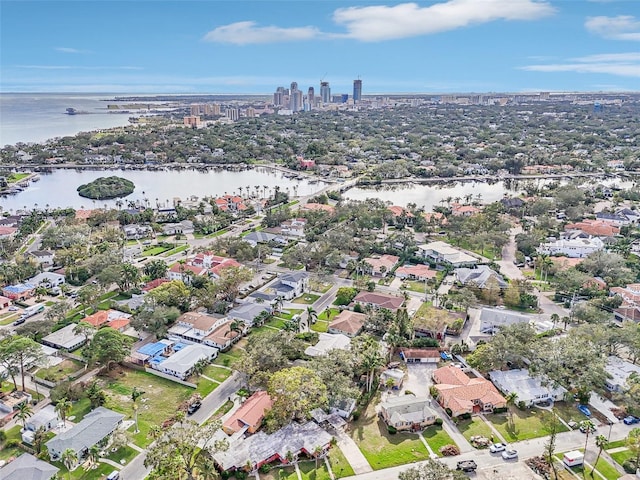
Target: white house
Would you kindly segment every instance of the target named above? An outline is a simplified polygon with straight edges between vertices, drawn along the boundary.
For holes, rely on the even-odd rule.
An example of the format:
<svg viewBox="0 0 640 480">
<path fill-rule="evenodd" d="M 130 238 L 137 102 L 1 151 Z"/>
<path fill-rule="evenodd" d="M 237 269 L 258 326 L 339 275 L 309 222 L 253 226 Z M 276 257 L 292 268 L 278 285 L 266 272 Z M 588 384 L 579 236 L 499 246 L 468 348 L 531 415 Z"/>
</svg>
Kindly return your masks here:
<svg viewBox="0 0 640 480">
<path fill-rule="evenodd" d="M 66 280 L 64 275 L 59 274 L 51 272 L 44 272 L 40 273 L 28 280 L 28 283 L 37 286 L 41 285 L 47 288 L 53 288 L 64 284 Z"/>
<path fill-rule="evenodd" d="M 176 223 L 169 223 L 162 225 L 164 235 L 187 234 L 192 234 L 194 231 L 194 226 L 192 221 L 188 220 L 183 220 L 182 222 Z"/>
<path fill-rule="evenodd" d="M 168 331 L 169 338 L 176 337 L 194 343 L 203 343 L 205 338 L 215 330 L 219 326 L 228 321 L 225 317 L 206 314 L 195 312 L 187 312 L 178 317 L 175 323 Z"/>
<path fill-rule="evenodd" d="M 286 300 L 291 300 L 303 294 L 308 286 L 308 274 L 305 272 L 291 272 L 282 275 L 271 287 L 277 296 L 280 296 Z"/>
<path fill-rule="evenodd" d="M 423 258 L 428 259 L 436 263 L 445 263 L 457 267 L 472 266 L 477 264 L 478 260 L 474 257 L 456 248 L 445 242 L 439 241 L 435 241 L 427 244 L 419 245 L 418 248 L 417 255 Z"/>
<path fill-rule="evenodd" d="M 34 414 L 26 420 L 21 436 L 24 442 L 32 445 L 35 431 L 39 428 L 42 428 L 45 432 L 50 430 L 58 424 L 59 420 L 58 416 L 53 405 L 47 405 L 39 411 Z"/>
<path fill-rule="evenodd" d="M 155 362 L 151 363 L 151 368 L 183 380 L 189 377 L 196 363 L 202 360 L 210 361 L 216 357 L 218 350 L 215 348 L 199 344 L 184 345 L 184 347 L 161 362 Z"/>
<path fill-rule="evenodd" d="M 542 254 L 553 255 L 563 255 L 572 258 L 584 258 L 591 254 L 604 248 L 604 243 L 599 237 L 591 237 L 587 238 L 561 239 L 541 244 L 538 248 L 537 251 Z"/>
<path fill-rule="evenodd" d="M 313 357 L 326 355 L 331 350 L 337 349 L 348 350 L 351 342 L 350 338 L 342 334 L 319 333 L 319 340 L 317 344 L 309 347 L 305 350 L 305 354 Z"/>
<path fill-rule="evenodd" d="M 34 259 L 35 262 L 40 266 L 49 266 L 54 264 L 54 258 L 55 254 L 53 252 L 46 250 L 39 250 L 35 251 L 29 252 L 29 256 Z"/>
<path fill-rule="evenodd" d="M 539 378 L 531 377 L 527 369 L 516 369 L 505 371 L 493 371 L 489 372 L 489 377 L 496 387 L 506 396 L 513 393 L 517 394 L 516 402 L 523 402 L 528 407 L 546 401 L 556 401 L 563 400 L 567 390 L 560 386 L 555 388 L 551 385 L 545 386 Z"/>
<path fill-rule="evenodd" d="M 73 332 L 77 326 L 74 322 L 71 324 L 66 326 L 42 338 L 41 343 L 56 349 L 66 349 L 67 351 L 71 351 L 75 350 L 87 342 L 87 338 L 82 334 Z"/>
<path fill-rule="evenodd" d="M 605 380 L 605 387 L 609 390 L 615 392 L 621 392 L 628 388 L 627 381 L 633 372 L 640 376 L 640 365 L 636 365 L 632 363 L 615 356 L 609 356 L 607 360 L 605 370 L 612 377 Z"/>
<path fill-rule="evenodd" d="M 295 219 L 288 220 L 284 222 L 280 225 L 280 230 L 283 235 L 297 237 L 304 237 L 304 231 L 307 221 L 305 218 L 293 218 Z"/>
<path fill-rule="evenodd" d="M 480 315 L 480 332 L 485 334 L 494 335 L 499 328 L 512 325 L 518 323 L 530 323 L 530 317 L 518 313 L 505 310 L 486 308 L 482 308 Z"/>
<path fill-rule="evenodd" d="M 380 404 L 380 413 L 385 422 L 398 430 L 420 430 L 426 426 L 434 424 L 437 417 L 434 411 L 430 407 L 431 401 L 431 397 L 416 397 L 412 395 L 403 395 L 396 397 L 390 397 L 384 402 Z"/>
<path fill-rule="evenodd" d="M 128 240 L 146 238 L 151 236 L 153 231 L 151 227 L 147 225 L 130 224 L 122 227 L 123 231 L 125 235 Z"/>
</svg>

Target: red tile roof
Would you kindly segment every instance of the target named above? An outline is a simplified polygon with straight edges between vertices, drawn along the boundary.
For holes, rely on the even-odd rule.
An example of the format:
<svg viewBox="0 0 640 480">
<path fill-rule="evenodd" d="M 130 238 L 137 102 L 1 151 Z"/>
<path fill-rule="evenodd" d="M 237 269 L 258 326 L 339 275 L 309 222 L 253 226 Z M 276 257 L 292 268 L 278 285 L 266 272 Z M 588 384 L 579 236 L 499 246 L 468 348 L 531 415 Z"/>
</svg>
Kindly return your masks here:
<svg viewBox="0 0 640 480">
<path fill-rule="evenodd" d="M 246 424 L 255 430 L 259 426 L 265 416 L 265 412 L 272 407 L 272 400 L 266 391 L 258 391 L 248 398 L 234 414 L 225 421 L 222 428 L 226 433 L 231 434 L 240 431 Z"/>
<path fill-rule="evenodd" d="M 328 328 L 337 330 L 348 333 L 352 335 L 355 335 L 362 329 L 367 317 L 365 314 L 354 312 L 348 310 L 344 310 L 334 318 L 334 320 L 329 324 Z"/>
</svg>

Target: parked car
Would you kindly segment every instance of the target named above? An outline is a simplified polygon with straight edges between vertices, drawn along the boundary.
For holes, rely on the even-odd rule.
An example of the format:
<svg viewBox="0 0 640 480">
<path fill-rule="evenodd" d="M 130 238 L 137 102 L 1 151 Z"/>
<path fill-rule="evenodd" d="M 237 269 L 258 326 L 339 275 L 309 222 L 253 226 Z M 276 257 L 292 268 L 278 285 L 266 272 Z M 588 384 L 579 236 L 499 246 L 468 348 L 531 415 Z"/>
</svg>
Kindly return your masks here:
<svg viewBox="0 0 640 480">
<path fill-rule="evenodd" d="M 489 451 L 492 453 L 494 453 L 501 452 L 506 450 L 506 445 L 502 443 L 494 443 L 489 447 Z"/>
<path fill-rule="evenodd" d="M 577 406 L 578 410 L 584 414 L 585 416 L 590 417 L 591 415 L 591 413 L 589 409 L 586 405 L 581 405 L 581 404 Z"/>
<path fill-rule="evenodd" d="M 20 318 L 13 322 L 13 326 L 17 326 L 22 324 L 26 322 L 26 318 Z"/>
<path fill-rule="evenodd" d="M 633 416 L 628 416 L 623 419 L 624 424 L 629 425 L 640 423 L 640 418 Z"/>
<path fill-rule="evenodd" d="M 440 355 L 443 360 L 448 361 L 448 360 L 452 360 L 452 356 L 447 352 L 441 352 L 441 354 Z"/>
<path fill-rule="evenodd" d="M 190 404 L 187 409 L 187 414 L 190 415 L 196 412 L 201 406 L 201 402 L 199 400 Z"/>
<path fill-rule="evenodd" d="M 510 449 L 512 450 L 507 450 L 502 452 L 502 456 L 504 460 L 514 459 L 518 457 L 518 453 L 517 450 L 516 450 Z"/>
<path fill-rule="evenodd" d="M 18 309 L 19 308 L 15 306 L 11 306 L 7 309 L 10 311 L 17 311 Z"/>
<path fill-rule="evenodd" d="M 471 472 L 476 470 L 477 469 L 477 465 L 475 461 L 473 460 L 469 460 L 465 461 L 461 461 L 457 462 L 456 470 L 461 470 L 465 472 Z"/>
<path fill-rule="evenodd" d="M 589 433 L 593 433 L 597 430 L 595 425 L 589 425 L 581 424 L 579 430 L 583 433 L 587 433 L 587 429 L 589 432 Z"/>
</svg>

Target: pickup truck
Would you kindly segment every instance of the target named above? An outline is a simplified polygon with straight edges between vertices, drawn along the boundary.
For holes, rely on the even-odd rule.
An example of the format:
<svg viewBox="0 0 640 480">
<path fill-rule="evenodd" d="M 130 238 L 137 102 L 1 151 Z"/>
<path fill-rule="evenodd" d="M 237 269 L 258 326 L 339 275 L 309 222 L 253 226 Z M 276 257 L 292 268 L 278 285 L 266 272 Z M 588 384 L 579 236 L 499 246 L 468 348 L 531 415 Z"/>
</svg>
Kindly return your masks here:
<svg viewBox="0 0 640 480">
<path fill-rule="evenodd" d="M 461 470 L 465 472 L 471 472 L 476 470 L 477 469 L 477 465 L 475 461 L 473 460 L 469 460 L 465 461 L 461 461 L 457 462 L 457 466 L 456 468 L 457 470 Z"/>
</svg>

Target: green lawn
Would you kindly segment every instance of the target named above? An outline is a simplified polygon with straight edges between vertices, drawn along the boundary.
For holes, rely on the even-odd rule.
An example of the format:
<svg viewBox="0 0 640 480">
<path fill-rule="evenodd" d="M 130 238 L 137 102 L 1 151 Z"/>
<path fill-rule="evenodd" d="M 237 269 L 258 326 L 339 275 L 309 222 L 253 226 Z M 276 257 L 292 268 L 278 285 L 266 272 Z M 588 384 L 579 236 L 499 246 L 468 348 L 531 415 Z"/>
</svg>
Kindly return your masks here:
<svg viewBox="0 0 640 480">
<path fill-rule="evenodd" d="M 204 373 L 206 376 L 221 383 L 225 380 L 230 376 L 232 372 L 225 368 L 221 368 L 214 365 L 208 365 L 205 370 Z"/>
<path fill-rule="evenodd" d="M 301 296 L 293 300 L 292 303 L 300 304 L 311 305 L 320 298 L 320 295 L 313 294 L 309 293 L 306 293 Z"/>
<path fill-rule="evenodd" d="M 51 367 L 38 369 L 35 375 L 39 378 L 53 382 L 57 382 L 68 378 L 68 376 L 84 368 L 84 364 L 78 361 L 70 359 L 65 359 L 59 364 Z"/>
<path fill-rule="evenodd" d="M 434 452 L 440 456 L 442 456 L 439 451 L 441 447 L 451 444 L 456 445 L 453 440 L 441 426 L 433 426 L 429 427 L 422 432 L 422 434 L 426 441 Z"/>
<path fill-rule="evenodd" d="M 303 312 L 303 309 L 287 309 L 280 312 L 279 312 L 277 316 L 286 320 L 290 320 L 292 319 L 294 315 L 299 314 Z"/>
<path fill-rule="evenodd" d="M 330 449 L 329 454 L 329 459 L 333 473 L 336 478 L 341 478 L 351 476 L 355 474 L 351 466 L 348 462 L 340 448 L 336 445 Z"/>
<path fill-rule="evenodd" d="M 157 247 L 152 247 L 144 250 L 142 254 L 143 257 L 156 256 L 168 251 L 172 248 L 171 247 L 155 246 Z"/>
<path fill-rule="evenodd" d="M 623 463 L 634 456 L 633 453 L 629 450 L 623 450 L 618 452 L 609 454 L 613 459 L 613 460 L 621 466 L 623 465 Z"/>
<path fill-rule="evenodd" d="M 18 317 L 18 313 L 12 312 L 8 312 L 8 313 L 2 315 L 0 322 L 0 326 L 5 326 L 10 324 L 14 322 Z"/>
<path fill-rule="evenodd" d="M 234 348 L 233 347 L 230 351 L 222 353 L 218 353 L 217 358 L 211 363 L 214 365 L 220 365 L 230 367 L 232 367 L 234 362 L 240 359 L 241 351 Z"/>
<path fill-rule="evenodd" d="M 472 436 L 483 436 L 490 439 L 493 434 L 492 430 L 490 428 L 483 420 L 478 417 L 473 417 L 469 420 L 461 420 L 458 424 L 458 428 L 465 438 L 469 441 Z"/>
<path fill-rule="evenodd" d="M 195 379 L 192 378 L 188 380 L 197 385 L 195 392 L 199 393 L 203 398 L 207 396 L 219 386 L 219 384 L 202 377 Z"/>
<path fill-rule="evenodd" d="M 618 473 L 614 466 L 607 461 L 601 457 L 598 461 L 596 465 L 596 471 L 602 475 L 608 480 L 616 480 L 622 476 L 620 473 Z M 592 464 L 590 468 L 587 469 L 587 477 L 590 477 L 590 473 L 593 466 Z M 596 473 L 592 477 L 597 479 L 599 478 Z"/>
<path fill-rule="evenodd" d="M 139 453 L 138 451 L 126 445 L 118 449 L 116 452 L 110 453 L 106 458 L 115 462 L 121 465 L 125 465 L 129 463 L 132 459 L 136 457 Z M 121 460 L 125 460 L 124 464 Z"/>
<path fill-rule="evenodd" d="M 100 382 L 104 388 L 108 398 L 105 406 L 126 415 L 128 419 L 132 417 L 133 411 L 132 407 L 131 396 L 134 386 L 145 392 L 139 411 L 138 418 L 140 433 L 134 435 L 134 443 L 141 447 L 145 447 L 152 441 L 147 436 L 149 430 L 152 425 L 160 425 L 175 414 L 178 406 L 195 392 L 191 388 L 146 372 L 124 369 L 119 373 L 111 372 L 116 378 L 101 377 Z M 203 388 L 209 385 L 203 384 Z M 208 383 L 213 385 L 213 381 Z"/>
<path fill-rule="evenodd" d="M 401 465 L 427 459 L 429 454 L 426 448 L 417 435 L 400 433 L 392 435 L 388 433 L 386 425 L 376 414 L 374 406 L 376 402 L 372 401 L 367 410 L 352 426 L 350 434 L 374 470 L 378 470 L 394 466 Z"/>
<path fill-rule="evenodd" d="M 89 398 L 83 398 L 75 402 L 73 402 L 71 410 L 69 414 L 68 418 L 73 417 L 72 421 L 76 423 L 82 420 L 86 414 L 91 411 L 91 404 Z"/>
<path fill-rule="evenodd" d="M 339 308 L 335 308 L 331 307 L 326 309 L 319 314 L 318 317 L 319 320 L 329 321 L 335 318 L 341 311 Z"/>
<path fill-rule="evenodd" d="M 510 410 L 513 415 L 511 420 L 510 414 L 487 415 L 487 418 L 508 442 L 513 442 L 546 436 L 550 434 L 550 427 L 553 422 L 552 414 L 548 411 L 534 408 L 523 411 L 510 406 Z M 557 432 L 563 432 L 569 430 L 561 423 L 557 421 Z"/>
<path fill-rule="evenodd" d="M 626 439 L 620 439 L 622 440 L 613 441 L 609 442 L 606 447 L 606 450 L 614 449 L 615 448 L 626 447 L 627 443 Z"/>
<path fill-rule="evenodd" d="M 404 289 L 420 293 L 425 293 L 426 289 L 425 288 L 425 282 L 419 281 L 408 280 L 404 280 L 403 283 Z"/>
<path fill-rule="evenodd" d="M 7 183 L 15 183 L 19 182 L 30 175 L 29 173 L 10 173 L 6 178 Z"/>
<path fill-rule="evenodd" d="M 576 403 L 570 402 L 554 402 L 553 410 L 558 416 L 560 418 L 566 422 L 574 421 L 579 422 L 585 419 L 584 415 L 577 409 Z"/>
<path fill-rule="evenodd" d="M 164 257 L 167 257 L 184 251 L 188 249 L 190 245 L 182 245 L 167 251 L 161 255 Z"/>
<path fill-rule="evenodd" d="M 9 458 L 19 456 L 24 451 L 17 447 L 8 448 L 3 445 L 0 445 L 0 460 L 8 460 Z M 21 433 L 20 435 L 21 425 L 17 425 L 6 431 L 6 441 L 12 440 L 16 440 L 21 441 Z"/>
<path fill-rule="evenodd" d="M 277 317 L 273 317 L 270 321 L 266 322 L 265 325 L 279 329 L 283 329 L 287 320 L 282 318 Z"/>
<path fill-rule="evenodd" d="M 329 322 L 328 322 L 324 320 L 317 320 L 315 324 L 310 325 L 311 330 L 317 332 L 322 333 L 326 333 L 328 330 Z"/>
<path fill-rule="evenodd" d="M 325 283 L 313 281 L 310 281 L 310 288 L 312 291 L 319 292 L 323 294 L 330 290 L 333 284 L 329 283 Z"/>
</svg>

